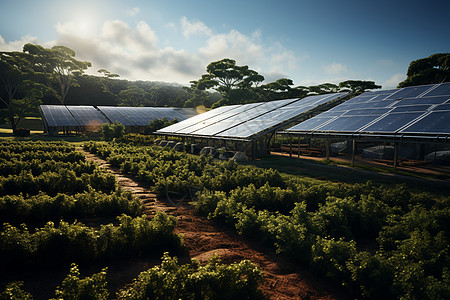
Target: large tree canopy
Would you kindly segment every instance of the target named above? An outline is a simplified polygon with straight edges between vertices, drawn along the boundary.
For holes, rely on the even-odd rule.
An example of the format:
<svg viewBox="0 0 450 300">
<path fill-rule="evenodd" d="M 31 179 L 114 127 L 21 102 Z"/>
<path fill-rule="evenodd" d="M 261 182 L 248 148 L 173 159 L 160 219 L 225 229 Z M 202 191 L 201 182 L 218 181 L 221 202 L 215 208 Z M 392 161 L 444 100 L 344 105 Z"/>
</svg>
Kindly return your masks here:
<svg viewBox="0 0 450 300">
<path fill-rule="evenodd" d="M 251 89 L 259 85 L 264 79 L 264 77 L 255 71 L 248 68 L 248 66 L 237 66 L 235 60 L 229 59 L 226 58 L 216 62 L 212 62 L 206 67 L 207 74 L 202 75 L 202 78 L 197 81 L 191 81 L 192 87 L 201 90 L 214 89 L 221 93 L 223 99 L 220 101 L 224 104 L 234 104 L 243 100 L 243 97 L 249 97 L 248 93 L 252 93 Z"/>
<path fill-rule="evenodd" d="M 34 69 L 42 75 L 46 84 L 54 93 L 54 94 L 61 104 L 65 104 L 65 100 L 70 88 L 73 86 L 77 86 L 76 77 L 82 75 L 87 68 L 91 66 L 91 62 L 86 62 L 75 59 L 76 51 L 64 46 L 55 46 L 50 49 L 41 46 L 28 43 L 24 45 L 23 50 L 26 53 L 32 56 L 32 62 Z"/>
<path fill-rule="evenodd" d="M 348 80 L 343 82 L 339 83 L 339 88 L 342 89 L 347 89 L 351 90 L 352 93 L 358 93 L 356 94 L 362 93 L 367 90 L 370 89 L 379 89 L 383 86 L 379 85 L 376 85 L 374 81 L 370 81 L 352 80 Z"/>
<path fill-rule="evenodd" d="M 29 54 L 18 52 L 0 52 L 0 102 L 4 108 L 1 112 L 3 116 L 7 118 L 15 135 L 17 125 L 22 118 L 37 111 L 44 87 L 35 82 L 34 74 L 31 63 L 31 58 Z"/>
<path fill-rule="evenodd" d="M 402 82 L 400 82 L 398 86 L 399 88 L 409 86 L 429 84 L 446 82 L 450 82 L 450 53 L 438 53 L 430 56 L 426 58 L 419 59 L 411 62 L 408 68 L 407 73 L 407 78 Z"/>
</svg>

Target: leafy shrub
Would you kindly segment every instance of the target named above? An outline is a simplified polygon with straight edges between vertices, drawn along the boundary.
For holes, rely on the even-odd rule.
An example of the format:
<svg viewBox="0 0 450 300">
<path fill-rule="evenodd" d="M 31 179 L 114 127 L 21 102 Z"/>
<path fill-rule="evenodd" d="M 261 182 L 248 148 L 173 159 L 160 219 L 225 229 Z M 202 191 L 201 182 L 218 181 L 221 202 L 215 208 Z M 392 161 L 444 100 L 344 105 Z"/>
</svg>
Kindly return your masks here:
<svg viewBox="0 0 450 300">
<path fill-rule="evenodd" d="M 119 138 L 123 136 L 125 131 L 125 126 L 118 122 L 111 123 L 113 124 L 106 123 L 101 126 L 101 130 L 103 137 L 106 141 L 111 141 L 115 138 Z"/>
<path fill-rule="evenodd" d="M 173 232 L 176 224 L 176 218 L 159 212 L 151 220 L 147 220 L 145 216 L 133 218 L 125 215 L 118 217 L 119 225 L 115 226 L 111 224 L 102 225 L 100 229 L 94 229 L 79 223 L 71 224 L 61 221 L 57 226 L 52 222 L 48 222 L 43 228 L 38 228 L 32 234 L 24 224 L 19 228 L 5 223 L 0 234 L 0 255 L 3 259 L 0 264 L 12 265 L 29 264 L 56 264 L 71 261 L 92 261 L 104 259 L 144 255 L 165 249 L 179 250 L 182 246 L 181 237 Z"/>
<path fill-rule="evenodd" d="M 5 300 L 14 300 L 18 299 L 23 300 L 32 300 L 33 296 L 29 293 L 25 291 L 22 289 L 23 283 L 24 282 L 19 282 L 15 281 L 17 282 L 11 282 L 6 285 L 5 289 L 0 295 L 0 299 Z"/>
<path fill-rule="evenodd" d="M 94 274 L 90 277 L 80 278 L 80 272 L 76 264 L 72 263 L 70 269 L 69 273 L 63 281 L 61 285 L 56 288 L 55 293 L 55 298 L 51 300 L 61 299 L 70 300 L 87 299 L 104 300 L 108 299 L 109 293 L 107 286 L 106 276 L 107 274 L 107 268 L 103 269 L 101 272 Z"/>
<path fill-rule="evenodd" d="M 200 266 L 197 261 L 193 261 L 189 264 L 179 265 L 177 259 L 170 257 L 166 252 L 162 258 L 161 265 L 152 268 L 139 274 L 131 286 L 118 292 L 118 299 L 234 299 L 255 299 L 262 298 L 261 292 L 258 289 L 258 285 L 263 279 L 261 271 L 255 266 L 247 260 L 228 265 L 221 264 L 219 259 L 216 257 L 211 258 L 205 266 Z"/>
</svg>

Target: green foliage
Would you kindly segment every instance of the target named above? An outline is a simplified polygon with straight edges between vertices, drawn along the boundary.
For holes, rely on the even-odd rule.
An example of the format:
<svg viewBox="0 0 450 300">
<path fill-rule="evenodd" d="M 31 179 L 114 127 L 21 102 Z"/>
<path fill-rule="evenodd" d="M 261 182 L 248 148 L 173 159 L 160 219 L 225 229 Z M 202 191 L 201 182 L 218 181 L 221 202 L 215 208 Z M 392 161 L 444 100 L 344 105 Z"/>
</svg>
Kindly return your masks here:
<svg viewBox="0 0 450 300">
<path fill-rule="evenodd" d="M 143 206 L 139 199 L 132 197 L 132 193 L 118 191 L 108 194 L 91 189 L 74 195 L 58 194 L 53 197 L 47 194 L 41 192 L 37 195 L 27 197 L 22 194 L 16 195 L 7 195 L 0 198 L 0 213 L 2 222 L 8 222 L 12 223 L 19 222 L 31 222 L 51 220 L 56 221 L 60 220 L 61 218 L 70 219 L 86 217 L 108 217 L 126 214 L 133 216 L 140 216 L 143 212 Z"/>
<path fill-rule="evenodd" d="M 206 265 L 200 266 L 197 261 L 193 261 L 189 264 L 179 265 L 177 259 L 170 257 L 166 252 L 162 258 L 162 264 L 141 273 L 131 286 L 118 292 L 118 299 L 256 299 L 263 298 L 257 286 L 262 280 L 262 272 L 255 266 L 247 260 L 228 265 L 221 264 L 219 259 L 216 257 L 211 258 Z"/>
<path fill-rule="evenodd" d="M 77 264 L 72 263 L 70 268 L 70 272 L 63 281 L 61 285 L 56 288 L 55 293 L 55 298 L 52 300 L 61 299 L 69 300 L 88 299 L 104 300 L 108 299 L 109 293 L 107 286 L 106 278 L 107 272 L 107 268 L 103 269 L 101 272 L 94 274 L 90 277 L 80 278 L 80 274 Z"/>
<path fill-rule="evenodd" d="M 75 59 L 76 54 L 74 50 L 64 46 L 53 46 L 50 50 L 41 46 L 28 43 L 24 45 L 23 50 L 24 53 L 28 53 L 31 57 L 33 69 L 39 74 L 43 83 L 50 89 L 61 104 L 65 104 L 66 97 L 71 87 L 77 85 L 77 80 L 76 78 L 83 74 L 86 69 L 91 66 L 91 62 L 85 62 Z"/>
<path fill-rule="evenodd" d="M 450 53 L 437 53 L 425 58 L 419 59 L 411 62 L 408 68 L 407 73 L 407 77 L 404 81 L 399 83 L 398 88 L 418 85 L 442 83 L 442 82 L 450 82 Z"/>
<path fill-rule="evenodd" d="M 147 255 L 164 249 L 179 250 L 182 246 L 181 238 L 173 232 L 176 224 L 176 218 L 159 212 L 151 220 L 147 220 L 145 216 L 133 218 L 125 215 L 117 217 L 119 225 L 115 226 L 111 224 L 102 225 L 100 229 L 94 229 L 79 223 L 70 224 L 61 220 L 58 225 L 48 221 L 44 227 L 36 229 L 31 233 L 26 226 L 16 227 L 4 222 L 0 235 L 0 254 L 3 259 L 0 264 L 5 265 L 25 265 L 36 264 L 49 265 L 72 261 L 87 262 L 116 258 Z"/>
<path fill-rule="evenodd" d="M 138 146 L 148 146 L 153 145 L 153 143 L 155 139 L 155 137 L 151 135 L 147 135 L 132 133 L 128 133 L 130 134 L 124 134 L 122 137 L 114 139 L 116 143 L 119 143 L 128 144 Z"/>
<path fill-rule="evenodd" d="M 125 130 L 125 126 L 118 122 L 111 123 L 113 124 L 106 123 L 101 126 L 101 130 L 103 137 L 106 141 L 111 141 L 116 138 L 121 138 L 124 134 Z"/>
<path fill-rule="evenodd" d="M 374 81 L 370 81 L 352 80 L 346 80 L 348 81 L 340 82 L 339 84 L 339 88 L 342 89 L 348 89 L 353 93 L 360 94 L 364 92 L 369 89 L 380 89 L 381 87 L 380 85 L 376 85 Z"/>
<path fill-rule="evenodd" d="M 354 185 L 302 180 L 292 180 L 273 170 L 258 169 L 229 162 L 216 162 L 206 156 L 195 156 L 159 148 L 108 145 L 95 143 L 89 143 L 84 146 L 96 153 L 106 153 L 109 162 L 154 187 L 160 193 L 164 193 L 165 189 L 183 191 L 189 184 L 200 188 L 194 205 L 197 211 L 211 219 L 235 228 L 239 234 L 274 248 L 277 252 L 288 256 L 292 259 L 309 267 L 316 272 L 369 298 L 384 298 L 446 299 L 449 291 L 448 276 L 450 267 L 449 230 L 450 211 L 448 207 L 449 197 L 438 197 L 428 194 L 413 194 L 404 186 L 378 186 L 370 182 Z"/>
<path fill-rule="evenodd" d="M 24 282 L 11 282 L 6 285 L 5 289 L 0 295 L 0 299 L 3 300 L 19 300 L 17 299 L 24 300 L 32 300 L 33 296 L 29 293 L 25 291 L 22 289 L 23 283 Z"/>
<path fill-rule="evenodd" d="M 149 122 L 149 125 L 147 129 L 146 127 L 146 131 L 150 134 L 151 134 L 162 128 L 169 126 L 178 122 L 178 120 L 176 119 L 168 121 L 165 117 L 161 119 L 155 119 Z"/>
</svg>

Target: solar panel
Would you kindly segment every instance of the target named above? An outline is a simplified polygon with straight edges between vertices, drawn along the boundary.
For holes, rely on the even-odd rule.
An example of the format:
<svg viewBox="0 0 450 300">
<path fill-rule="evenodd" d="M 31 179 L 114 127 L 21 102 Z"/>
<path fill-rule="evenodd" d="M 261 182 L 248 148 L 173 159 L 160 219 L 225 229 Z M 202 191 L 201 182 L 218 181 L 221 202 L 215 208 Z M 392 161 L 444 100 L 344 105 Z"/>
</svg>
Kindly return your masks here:
<svg viewBox="0 0 450 300">
<path fill-rule="evenodd" d="M 262 104 L 263 103 L 250 103 L 252 104 L 248 104 L 242 105 L 232 110 L 230 110 L 210 118 L 201 122 L 188 127 L 181 130 L 177 131 L 177 133 L 186 134 L 190 134 L 194 132 L 221 121 L 233 116 L 240 114 L 250 109 Z"/>
<path fill-rule="evenodd" d="M 109 123 L 109 122 L 97 109 L 92 106 L 66 106 L 67 108 L 76 120 L 80 125 L 81 126 L 98 126 L 105 123 Z"/>
<path fill-rule="evenodd" d="M 184 116 L 184 119 L 190 118 L 195 116 L 199 114 L 199 112 L 194 108 L 174 108 L 174 110 L 178 112 L 180 114 Z"/>
<path fill-rule="evenodd" d="M 385 133 L 389 134 L 402 133 L 428 134 L 435 133 L 445 133 L 450 135 L 450 83 L 441 83 L 443 84 L 416 86 L 386 91 L 366 92 L 345 102 L 328 111 L 287 129 L 287 131 L 315 131 L 324 132 Z"/>
<path fill-rule="evenodd" d="M 347 93 L 336 93 L 333 94 L 309 96 L 302 99 L 288 99 L 265 102 L 254 103 L 236 106 L 220 107 L 209 112 L 186 120 L 177 124 L 172 125 L 157 131 L 158 133 L 173 134 L 184 134 L 196 136 L 211 136 L 220 137 L 247 138 L 293 119 L 306 112 L 332 100 L 347 95 Z"/>
<path fill-rule="evenodd" d="M 46 121 L 49 127 L 75 127 L 79 126 L 78 122 L 74 118 L 67 108 L 62 105 L 41 105 L 41 110 Z"/>
<path fill-rule="evenodd" d="M 98 106 L 97 108 L 104 114 L 105 114 L 108 119 L 113 123 L 118 122 L 125 126 L 132 126 L 135 124 L 129 120 L 117 107 L 105 106 Z"/>
<path fill-rule="evenodd" d="M 263 116 L 267 113 L 285 105 L 293 102 L 298 99 L 288 99 L 286 100 L 282 100 L 266 102 L 259 105 L 247 106 L 247 108 L 241 112 L 233 115 L 228 118 L 215 123 L 201 129 L 193 132 L 193 134 L 200 135 L 216 135 L 223 131 L 247 122 L 258 117 Z"/>
<path fill-rule="evenodd" d="M 389 114 L 383 117 L 371 125 L 360 131 L 364 132 L 395 132 L 417 118 L 423 114 L 423 112 L 404 112 L 402 113 L 395 113 Z"/>
<path fill-rule="evenodd" d="M 450 111 L 432 111 L 401 131 L 399 132 L 406 133 L 411 133 L 432 134 L 450 134 Z"/>
<path fill-rule="evenodd" d="M 313 96 L 307 97 L 278 108 L 255 118 L 249 120 L 235 127 L 230 128 L 217 134 L 217 136 L 224 137 L 230 137 L 247 138 L 264 131 L 274 126 L 290 120 L 301 115 L 306 112 L 320 105 L 348 94 L 346 93 L 340 93 L 338 94 L 332 94 Z"/>
<path fill-rule="evenodd" d="M 322 117 L 316 116 L 318 117 L 311 118 L 294 126 L 288 129 L 291 131 L 310 131 L 315 130 L 319 127 L 325 124 L 334 118 L 334 116 L 323 117 L 321 113 Z"/>
<path fill-rule="evenodd" d="M 446 83 L 443 83 L 438 85 L 433 89 L 431 90 L 424 96 L 438 96 L 445 95 L 450 96 L 450 84 Z"/>
<path fill-rule="evenodd" d="M 203 122 L 211 118 L 226 112 L 237 108 L 241 106 L 239 105 L 232 105 L 230 106 L 224 106 L 208 111 L 185 120 L 159 130 L 156 132 L 163 133 L 177 133 L 178 131 L 186 128 L 201 122 Z"/>
<path fill-rule="evenodd" d="M 407 98 L 397 101 L 392 105 L 395 106 L 399 106 L 414 105 L 435 104 L 440 104 L 444 103 L 450 99 L 450 96 L 435 96 L 431 97 L 425 96 L 427 97 L 417 98 Z"/>
<path fill-rule="evenodd" d="M 317 128 L 317 130 L 324 131 L 330 131 L 334 132 L 338 131 L 347 132 L 351 132 L 356 131 L 379 117 L 378 115 L 373 115 L 369 116 L 341 116 L 324 125 Z"/>
<path fill-rule="evenodd" d="M 410 98 L 417 97 L 425 92 L 435 85 L 423 85 L 421 86 L 416 86 L 404 88 L 399 89 L 390 95 L 387 99 L 393 99 Z"/>
</svg>

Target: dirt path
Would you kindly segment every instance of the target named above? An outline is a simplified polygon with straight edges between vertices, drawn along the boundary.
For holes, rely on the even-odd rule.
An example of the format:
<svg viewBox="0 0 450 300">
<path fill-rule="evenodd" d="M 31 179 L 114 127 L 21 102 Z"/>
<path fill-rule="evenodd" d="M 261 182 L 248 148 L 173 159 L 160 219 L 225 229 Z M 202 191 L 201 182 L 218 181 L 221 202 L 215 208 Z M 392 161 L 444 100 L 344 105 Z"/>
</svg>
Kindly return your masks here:
<svg viewBox="0 0 450 300">
<path fill-rule="evenodd" d="M 258 245 L 249 244 L 232 230 L 223 227 L 219 227 L 209 220 L 195 214 L 191 206 L 184 204 L 175 206 L 162 199 L 158 199 L 151 191 L 141 186 L 129 177 L 123 174 L 117 169 L 112 167 L 104 160 L 79 148 L 78 150 L 84 153 L 87 159 L 95 161 L 102 167 L 115 174 L 119 184 L 123 190 L 129 190 L 144 203 L 147 215 L 152 215 L 159 209 L 178 218 L 176 232 L 182 234 L 190 257 L 203 262 L 214 254 L 220 256 L 223 262 L 229 263 L 247 259 L 259 266 L 264 271 L 265 281 L 261 286 L 263 292 L 269 299 L 343 299 L 348 298 L 342 291 L 319 280 L 308 271 L 295 268 L 285 259 L 273 253 L 267 249 L 263 249 Z"/>
</svg>

